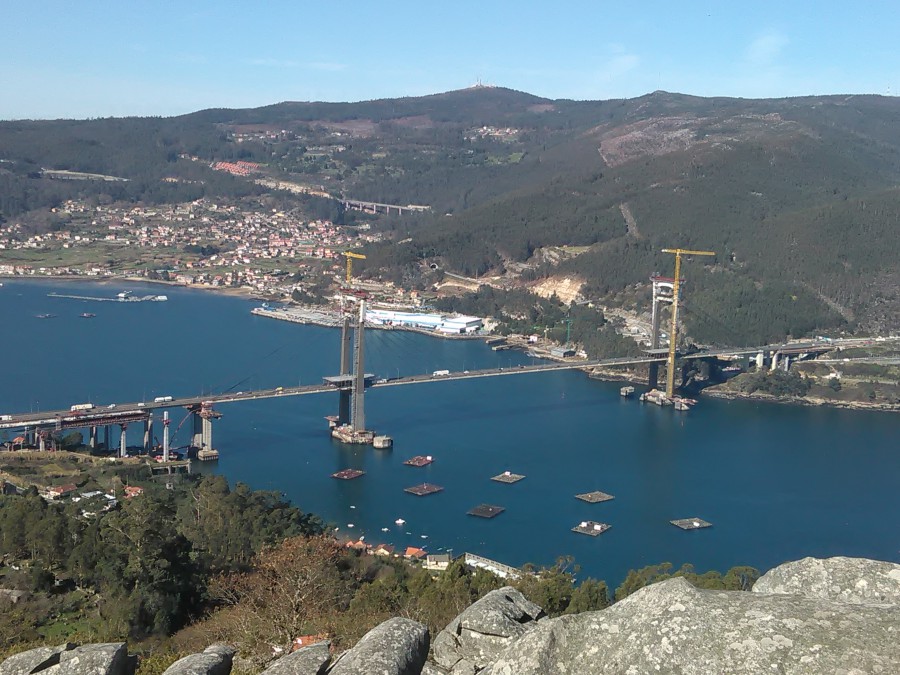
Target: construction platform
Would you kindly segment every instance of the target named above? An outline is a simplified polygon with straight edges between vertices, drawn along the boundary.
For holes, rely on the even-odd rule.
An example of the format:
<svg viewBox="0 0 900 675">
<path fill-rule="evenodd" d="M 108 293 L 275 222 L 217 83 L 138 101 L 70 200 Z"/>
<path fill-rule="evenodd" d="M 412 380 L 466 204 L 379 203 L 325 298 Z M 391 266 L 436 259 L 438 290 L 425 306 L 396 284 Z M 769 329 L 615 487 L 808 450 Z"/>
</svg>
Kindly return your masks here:
<svg viewBox="0 0 900 675">
<path fill-rule="evenodd" d="M 404 465 L 416 467 L 423 467 L 428 465 L 433 462 L 433 458 L 429 455 L 430 456 L 416 456 L 409 459 L 403 462 Z"/>
<path fill-rule="evenodd" d="M 198 450 L 196 456 L 199 461 L 214 461 L 219 459 L 219 451 L 215 449 L 203 448 Z"/>
<path fill-rule="evenodd" d="M 687 518 L 685 519 L 670 520 L 671 524 L 684 530 L 694 530 L 713 526 L 712 524 L 699 518 Z"/>
<path fill-rule="evenodd" d="M 422 484 L 410 487 L 404 489 L 405 492 L 419 496 L 425 496 L 443 491 L 444 487 L 427 483 L 422 483 Z"/>
<path fill-rule="evenodd" d="M 511 473 L 510 471 L 506 471 L 498 475 L 491 478 L 491 480 L 504 483 L 511 484 L 519 481 L 525 478 L 525 475 Z"/>
<path fill-rule="evenodd" d="M 506 509 L 500 506 L 485 504 L 481 504 L 471 509 L 466 513 L 469 515 L 490 519 L 495 517 L 504 511 Z"/>
<path fill-rule="evenodd" d="M 580 524 L 572 528 L 573 533 L 574 532 L 591 536 L 597 536 L 605 532 L 611 527 L 609 524 L 592 521 L 582 521 Z"/>
<path fill-rule="evenodd" d="M 372 442 L 375 449 L 390 449 L 393 445 L 393 441 L 392 437 L 384 435 L 375 435 Z"/>
<path fill-rule="evenodd" d="M 376 432 L 369 430 L 358 430 L 354 431 L 350 425 L 344 425 L 331 428 L 331 437 L 342 443 L 354 445 L 373 445 Z"/>
<path fill-rule="evenodd" d="M 574 495 L 578 499 L 590 503 L 596 503 L 608 501 L 614 499 L 614 496 L 600 491 L 594 491 L 586 493 Z"/>
<path fill-rule="evenodd" d="M 365 474 L 365 472 L 361 470 L 355 469 L 345 469 L 332 474 L 333 478 L 344 480 L 350 480 L 355 479 Z"/>
</svg>

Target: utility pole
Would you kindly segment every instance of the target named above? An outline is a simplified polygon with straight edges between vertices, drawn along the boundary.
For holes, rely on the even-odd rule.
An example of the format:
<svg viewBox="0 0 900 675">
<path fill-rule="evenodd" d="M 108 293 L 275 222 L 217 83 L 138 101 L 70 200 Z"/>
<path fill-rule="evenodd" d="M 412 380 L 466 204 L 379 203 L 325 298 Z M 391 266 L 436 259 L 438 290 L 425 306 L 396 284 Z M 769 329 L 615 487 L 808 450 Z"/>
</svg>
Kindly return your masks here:
<svg viewBox="0 0 900 675">
<path fill-rule="evenodd" d="M 661 249 L 665 253 L 675 254 L 675 269 L 673 289 L 672 312 L 669 350 L 667 368 L 668 372 L 666 388 L 666 396 L 671 399 L 674 394 L 676 340 L 677 312 L 678 314 L 681 255 L 695 255 L 714 256 L 716 252 L 679 249 Z"/>
</svg>

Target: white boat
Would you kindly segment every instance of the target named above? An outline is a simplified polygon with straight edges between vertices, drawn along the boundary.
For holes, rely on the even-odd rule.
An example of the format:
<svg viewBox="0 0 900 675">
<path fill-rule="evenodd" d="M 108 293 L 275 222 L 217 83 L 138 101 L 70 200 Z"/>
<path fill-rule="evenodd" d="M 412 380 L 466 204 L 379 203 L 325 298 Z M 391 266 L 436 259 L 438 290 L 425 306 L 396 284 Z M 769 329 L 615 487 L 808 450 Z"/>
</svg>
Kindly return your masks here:
<svg viewBox="0 0 900 675">
<path fill-rule="evenodd" d="M 395 521 L 395 524 L 400 525 L 406 524 L 404 523 L 407 521 L 403 520 L 405 519 L 399 518 Z"/>
</svg>

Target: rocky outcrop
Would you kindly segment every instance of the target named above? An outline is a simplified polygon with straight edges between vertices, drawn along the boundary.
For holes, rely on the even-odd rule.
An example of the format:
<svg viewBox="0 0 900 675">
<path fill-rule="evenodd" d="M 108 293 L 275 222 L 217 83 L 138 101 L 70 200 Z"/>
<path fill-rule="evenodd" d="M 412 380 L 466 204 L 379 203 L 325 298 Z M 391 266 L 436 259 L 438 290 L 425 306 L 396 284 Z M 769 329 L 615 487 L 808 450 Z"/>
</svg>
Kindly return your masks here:
<svg viewBox="0 0 900 675">
<path fill-rule="evenodd" d="M 51 666 L 59 663 L 60 654 L 64 651 L 74 648 L 74 645 L 64 644 L 57 647 L 40 647 L 11 656 L 0 664 L 0 675 L 29 675 L 43 671 Z"/>
<path fill-rule="evenodd" d="M 327 671 L 327 667 L 330 661 L 330 642 L 326 641 L 299 649 L 279 659 L 263 671 L 262 675 L 324 675 Z"/>
<path fill-rule="evenodd" d="M 429 632 L 425 625 L 408 619 L 394 618 L 386 621 L 370 631 L 350 650 L 343 653 L 327 671 L 328 675 L 420 675 L 429 652 Z"/>
<path fill-rule="evenodd" d="M 162 675 L 227 675 L 231 673 L 233 659 L 235 652 L 233 648 L 223 645 L 212 645 L 200 653 L 187 656 L 175 662 Z"/>
<path fill-rule="evenodd" d="M 433 660 L 438 666 L 455 675 L 476 672 L 484 668 L 512 643 L 517 640 L 545 615 L 542 609 L 529 601 L 518 591 L 511 587 L 505 587 L 489 593 L 465 610 L 442 631 L 434 641 Z"/>
<path fill-rule="evenodd" d="M 787 594 L 796 594 L 848 603 L 876 603 L 900 605 L 900 565 L 892 563 L 855 558 L 839 557 L 819 559 L 809 557 L 795 562 L 785 563 L 769 571 L 758 580 L 752 589 L 754 593 Z"/>
<path fill-rule="evenodd" d="M 128 656 L 125 642 L 117 643 L 91 644 L 78 647 L 68 644 L 52 648 L 43 647 L 27 651 L 8 658 L 0 666 L 0 675 L 133 675 L 136 665 L 135 660 Z"/>
<path fill-rule="evenodd" d="M 781 673 L 803 674 L 834 673 L 890 673 L 900 668 L 900 606 L 853 605 L 807 596 L 698 590 L 679 577 L 646 587 L 606 610 L 564 617 L 543 622 L 504 652 L 484 675 L 539 675 L 677 672 L 685 675 Z"/>
<path fill-rule="evenodd" d="M 682 675 L 779 673 L 785 675 L 900 673 L 900 565 L 852 558 L 806 559 L 776 567 L 760 579 L 751 592 L 698 590 L 679 577 L 646 587 L 605 610 L 547 619 L 542 610 L 509 586 L 492 592 L 461 613 L 434 640 L 432 661 L 426 662 L 430 639 L 426 626 L 407 619 L 389 619 L 365 635 L 356 646 L 331 661 L 328 642 L 304 648 L 271 664 L 263 675 L 627 675 L 671 671 Z M 134 665 L 122 643 L 33 649 L 0 662 L 0 675 L 133 675 Z M 233 649 L 215 646 L 174 663 L 164 675 L 227 675 L 231 672 Z"/>
</svg>

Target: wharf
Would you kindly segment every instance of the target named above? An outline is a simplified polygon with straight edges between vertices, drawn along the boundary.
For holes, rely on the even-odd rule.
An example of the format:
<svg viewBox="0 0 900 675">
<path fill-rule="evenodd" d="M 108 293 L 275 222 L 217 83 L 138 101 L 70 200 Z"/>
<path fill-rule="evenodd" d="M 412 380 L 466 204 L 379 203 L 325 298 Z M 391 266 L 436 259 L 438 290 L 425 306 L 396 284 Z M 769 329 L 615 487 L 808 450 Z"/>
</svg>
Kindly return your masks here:
<svg viewBox="0 0 900 675">
<path fill-rule="evenodd" d="M 168 300 L 166 295 L 149 295 L 138 297 L 131 296 L 121 297 L 98 297 L 53 293 L 47 293 L 48 297 L 101 302 L 133 303 L 140 302 L 159 302 Z"/>
<path fill-rule="evenodd" d="M 425 496 L 437 493 L 443 491 L 444 487 L 427 483 L 422 483 L 422 484 L 407 488 L 404 489 L 405 492 L 418 496 Z"/>
<path fill-rule="evenodd" d="M 481 504 L 471 509 L 466 513 L 469 515 L 490 519 L 495 517 L 504 511 L 505 511 L 505 508 L 500 506 L 485 504 Z"/>
<path fill-rule="evenodd" d="M 572 531 L 578 533 L 596 537 L 608 530 L 611 526 L 609 524 L 592 521 L 582 521 L 580 524 L 572 528 Z"/>
<path fill-rule="evenodd" d="M 345 469 L 332 474 L 333 478 L 344 480 L 350 480 L 355 479 L 365 474 L 365 472 L 357 469 Z"/>
<path fill-rule="evenodd" d="M 669 521 L 674 525 L 684 530 L 692 530 L 709 527 L 713 524 L 699 518 L 686 518 L 684 519 L 680 519 Z"/>
<path fill-rule="evenodd" d="M 403 462 L 404 465 L 416 467 L 423 467 L 430 464 L 434 461 L 431 456 L 415 456 Z"/>
<path fill-rule="evenodd" d="M 597 503 L 607 501 L 614 499 L 614 496 L 600 491 L 595 491 L 576 495 L 574 496 L 578 499 L 590 503 Z"/>
<path fill-rule="evenodd" d="M 510 484 L 515 483 L 525 478 L 525 475 L 518 474 L 514 474 L 509 471 L 506 471 L 490 479 L 494 481 Z"/>
<path fill-rule="evenodd" d="M 474 554 L 466 552 L 463 556 L 463 561 L 466 566 L 472 569 L 483 569 L 503 578 L 517 579 L 523 577 L 526 573 L 520 569 Z"/>
</svg>

